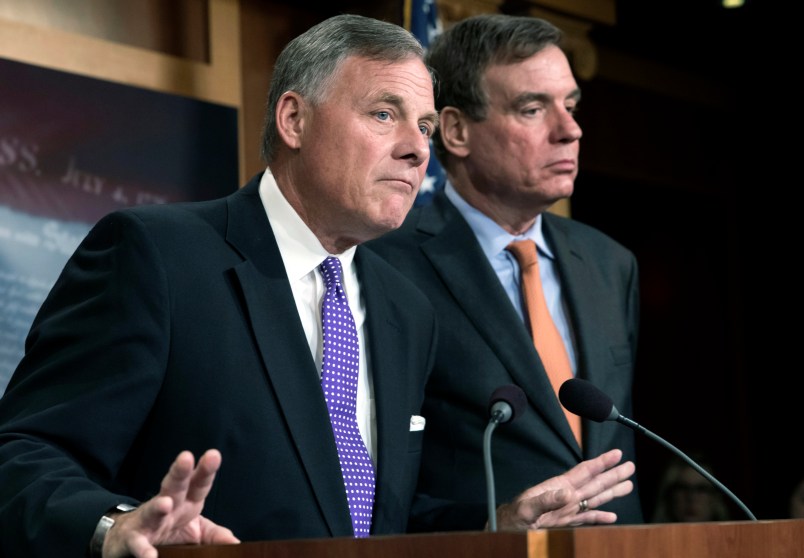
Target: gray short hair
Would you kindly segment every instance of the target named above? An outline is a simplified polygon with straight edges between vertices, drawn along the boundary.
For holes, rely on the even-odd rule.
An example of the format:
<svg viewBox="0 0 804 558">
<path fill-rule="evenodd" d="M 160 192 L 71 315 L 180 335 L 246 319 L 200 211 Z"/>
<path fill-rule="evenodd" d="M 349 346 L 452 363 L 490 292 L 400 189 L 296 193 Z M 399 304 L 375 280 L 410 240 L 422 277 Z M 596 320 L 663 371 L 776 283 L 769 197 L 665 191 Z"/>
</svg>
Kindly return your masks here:
<svg viewBox="0 0 804 558">
<path fill-rule="evenodd" d="M 314 26 L 288 43 L 276 61 L 269 91 L 263 133 L 262 156 L 269 163 L 273 160 L 279 141 L 276 124 L 276 109 L 279 98 L 287 91 L 295 91 L 314 105 L 323 100 L 333 77 L 345 59 L 352 56 L 360 56 L 375 60 L 394 62 L 412 58 L 424 59 L 424 51 L 417 39 L 405 29 L 394 24 L 358 15 L 340 15 L 328 19 Z"/>
</svg>

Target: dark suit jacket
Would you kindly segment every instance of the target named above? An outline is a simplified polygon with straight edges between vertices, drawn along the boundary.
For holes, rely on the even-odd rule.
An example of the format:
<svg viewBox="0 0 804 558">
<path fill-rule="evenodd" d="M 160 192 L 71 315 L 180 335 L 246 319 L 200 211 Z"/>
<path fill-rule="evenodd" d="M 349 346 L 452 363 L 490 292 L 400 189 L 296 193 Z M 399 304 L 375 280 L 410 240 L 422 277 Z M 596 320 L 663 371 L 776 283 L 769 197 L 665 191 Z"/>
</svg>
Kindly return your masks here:
<svg viewBox="0 0 804 558">
<path fill-rule="evenodd" d="M 442 192 L 428 206 L 412 211 L 401 228 L 367 244 L 400 270 L 427 294 L 438 313 L 439 341 L 435 367 L 429 381 L 423 413 L 427 421 L 420 485 L 421 492 L 440 498 L 485 504 L 486 496 L 482 448 L 483 433 L 488 421 L 488 399 L 497 386 L 513 383 L 525 390 L 529 406 L 522 417 L 495 430 L 492 443 L 497 503 L 508 501 L 525 489 L 606 450 L 621 447 L 626 459 L 634 459 L 633 432 L 618 424 L 583 421 L 584 445 L 582 453 L 573 437 L 524 324 L 515 311 L 468 224 Z M 578 374 L 610 395 L 618 409 L 627 416 L 630 412 L 632 380 L 638 329 L 638 282 L 636 261 L 631 253 L 600 232 L 572 220 L 545 213 L 543 230 L 556 256 L 558 271 L 578 347 Z M 618 512 L 620 522 L 642 522 L 642 515 L 637 491 L 605 508 Z M 445 527 L 465 528 L 465 517 Z M 478 514 L 479 527 L 487 516 Z"/>
<path fill-rule="evenodd" d="M 102 219 L 74 254 L 40 311 L 27 341 L 27 352 L 0 403 L 0 556 L 82 556 L 101 514 L 120 501 L 144 501 L 156 493 L 170 463 L 181 450 L 190 449 L 197 456 L 210 447 L 220 449 L 224 462 L 204 508 L 204 515 L 229 528 L 242 540 L 353 535 L 335 446 L 319 378 L 305 338 L 280 255 L 257 192 L 258 176 L 247 187 L 220 201 L 127 209 Z M 411 415 L 420 414 L 426 376 L 433 362 L 435 327 L 432 306 L 418 290 L 376 255 L 359 247 L 355 258 L 367 311 L 367 340 L 377 413 L 377 486 L 373 534 L 404 533 L 417 475 L 423 434 L 409 431 Z"/>
</svg>

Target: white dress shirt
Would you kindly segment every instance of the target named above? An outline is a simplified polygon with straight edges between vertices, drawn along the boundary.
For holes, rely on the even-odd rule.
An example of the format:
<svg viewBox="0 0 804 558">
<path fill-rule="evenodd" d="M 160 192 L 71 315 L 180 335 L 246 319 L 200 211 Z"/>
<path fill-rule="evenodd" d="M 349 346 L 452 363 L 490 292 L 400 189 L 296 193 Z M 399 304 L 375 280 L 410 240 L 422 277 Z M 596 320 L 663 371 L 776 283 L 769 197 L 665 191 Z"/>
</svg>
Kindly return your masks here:
<svg viewBox="0 0 804 558">
<path fill-rule="evenodd" d="M 356 408 L 359 430 L 372 459 L 376 464 L 376 423 L 372 381 L 368 369 L 365 325 L 366 309 L 360 294 L 360 287 L 354 262 L 355 246 L 340 254 L 329 254 L 282 194 L 270 170 L 266 169 L 261 181 L 259 190 L 261 199 L 276 239 L 310 350 L 320 377 L 322 364 L 323 340 L 321 317 L 322 301 L 326 290 L 323 278 L 317 268 L 329 256 L 336 256 L 341 262 L 344 276 L 342 282 L 356 325 L 360 349 L 358 387 Z"/>
</svg>

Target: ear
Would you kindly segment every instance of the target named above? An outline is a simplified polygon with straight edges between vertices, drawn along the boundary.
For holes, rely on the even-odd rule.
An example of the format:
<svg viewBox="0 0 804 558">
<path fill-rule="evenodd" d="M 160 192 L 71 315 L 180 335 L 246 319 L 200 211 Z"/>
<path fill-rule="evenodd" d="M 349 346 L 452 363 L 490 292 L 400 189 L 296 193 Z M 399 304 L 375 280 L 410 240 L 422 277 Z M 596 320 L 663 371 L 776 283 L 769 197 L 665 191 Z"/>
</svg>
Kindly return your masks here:
<svg viewBox="0 0 804 558">
<path fill-rule="evenodd" d="M 440 123 L 439 133 L 446 149 L 453 155 L 460 158 L 467 157 L 470 153 L 468 118 L 459 108 L 447 106 L 440 111 Z"/>
<path fill-rule="evenodd" d="M 284 143 L 291 149 L 299 149 L 302 143 L 305 120 L 306 106 L 304 99 L 297 93 L 293 91 L 287 91 L 279 98 L 276 108 L 276 124 L 278 134 Z"/>
</svg>

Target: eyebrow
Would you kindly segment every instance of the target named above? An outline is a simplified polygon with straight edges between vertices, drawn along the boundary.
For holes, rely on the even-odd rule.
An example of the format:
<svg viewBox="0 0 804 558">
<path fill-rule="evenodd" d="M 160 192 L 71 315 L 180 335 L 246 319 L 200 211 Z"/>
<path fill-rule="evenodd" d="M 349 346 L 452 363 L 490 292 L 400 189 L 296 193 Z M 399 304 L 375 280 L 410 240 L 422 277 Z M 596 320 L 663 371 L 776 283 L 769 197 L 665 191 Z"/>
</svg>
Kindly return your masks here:
<svg viewBox="0 0 804 558">
<path fill-rule="evenodd" d="M 405 101 L 403 97 L 399 95 L 391 93 L 385 93 L 380 96 L 378 100 L 395 106 L 401 113 L 406 114 Z M 438 111 L 433 111 L 422 116 L 420 120 L 424 120 L 430 122 L 434 127 L 438 127 L 439 121 Z"/>
<path fill-rule="evenodd" d="M 549 102 L 555 98 L 554 96 L 544 93 L 530 92 L 526 92 L 514 98 L 512 105 L 513 106 L 518 108 L 535 101 L 542 102 Z M 574 88 L 569 94 L 565 96 L 565 100 L 569 99 L 578 102 L 581 98 L 581 92 L 579 88 Z"/>
</svg>

